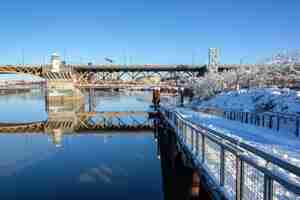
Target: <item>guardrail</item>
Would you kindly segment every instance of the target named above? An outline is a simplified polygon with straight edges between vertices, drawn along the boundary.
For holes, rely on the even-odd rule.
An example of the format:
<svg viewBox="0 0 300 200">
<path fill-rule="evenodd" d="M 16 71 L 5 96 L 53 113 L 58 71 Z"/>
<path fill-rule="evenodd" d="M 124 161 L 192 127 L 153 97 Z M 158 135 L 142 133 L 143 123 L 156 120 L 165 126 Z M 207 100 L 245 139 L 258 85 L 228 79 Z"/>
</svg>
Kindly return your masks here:
<svg viewBox="0 0 300 200">
<path fill-rule="evenodd" d="M 290 133 L 295 134 L 298 138 L 300 134 L 300 126 L 299 128 L 300 122 L 300 115 L 295 115 L 282 113 L 270 112 L 257 113 L 253 112 L 248 112 L 229 110 L 225 110 L 224 112 L 224 116 L 226 119 L 238 121 L 244 123 L 250 124 L 262 127 L 264 127 L 278 131 L 283 130 Z"/>
<path fill-rule="evenodd" d="M 207 128 L 200 125 L 196 125 L 185 119 L 178 112 L 161 107 L 160 111 L 166 121 L 170 124 L 177 134 L 179 141 L 190 153 L 200 169 L 205 171 L 210 177 L 212 181 L 211 188 L 215 191 L 228 199 L 243 200 L 279 200 L 283 199 L 300 200 L 300 168 L 276 157 L 247 144 Z"/>
</svg>

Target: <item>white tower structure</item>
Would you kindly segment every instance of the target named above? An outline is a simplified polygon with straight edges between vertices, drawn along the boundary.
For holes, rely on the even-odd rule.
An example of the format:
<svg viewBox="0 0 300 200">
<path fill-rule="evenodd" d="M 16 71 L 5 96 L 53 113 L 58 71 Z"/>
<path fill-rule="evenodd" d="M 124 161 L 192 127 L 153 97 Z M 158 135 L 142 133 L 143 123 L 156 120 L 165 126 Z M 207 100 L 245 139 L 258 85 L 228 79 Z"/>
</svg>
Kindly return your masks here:
<svg viewBox="0 0 300 200">
<path fill-rule="evenodd" d="M 209 48 L 209 64 L 208 62 L 209 67 L 209 71 L 212 72 L 216 72 L 218 71 L 219 59 L 219 49 L 217 48 Z"/>
<path fill-rule="evenodd" d="M 61 62 L 60 56 L 56 53 L 53 53 L 51 57 L 51 64 L 52 66 L 50 71 L 55 72 L 60 72 L 60 68 Z"/>
</svg>

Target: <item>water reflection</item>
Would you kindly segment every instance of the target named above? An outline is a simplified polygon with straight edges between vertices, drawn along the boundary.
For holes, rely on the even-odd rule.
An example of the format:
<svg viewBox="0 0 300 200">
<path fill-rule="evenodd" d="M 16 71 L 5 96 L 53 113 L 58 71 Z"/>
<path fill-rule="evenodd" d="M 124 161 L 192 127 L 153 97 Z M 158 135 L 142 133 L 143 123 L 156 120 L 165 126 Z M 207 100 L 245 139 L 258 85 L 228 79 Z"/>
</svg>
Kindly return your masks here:
<svg viewBox="0 0 300 200">
<path fill-rule="evenodd" d="M 1 132 L 0 137 L 0 182 L 1 186 L 0 199 L 118 199 L 122 198 L 129 199 L 190 199 L 190 173 L 178 160 L 175 168 L 174 161 L 170 157 L 173 143 L 166 137 L 151 130 L 134 131 L 113 129 L 109 130 L 91 129 L 84 129 L 84 127 L 102 123 L 104 118 L 115 116 L 108 124 L 119 123 L 125 127 L 126 123 L 138 123 L 139 118 L 132 120 L 123 116 L 127 109 L 148 111 L 150 102 L 147 94 L 142 93 L 126 94 L 97 92 L 93 101 L 95 105 L 93 112 L 89 108 L 90 99 L 86 94 L 83 101 L 69 102 L 63 102 L 47 100 L 41 96 L 44 94 L 40 91 L 39 95 L 22 94 L 7 96 L 0 96 L 0 122 L 28 122 L 41 121 L 45 122 L 41 131 L 20 129 L 18 133 Z M 113 113 L 97 115 L 103 111 L 118 111 L 120 114 Z M 117 118 L 123 119 L 120 121 L 113 120 Z"/>
<path fill-rule="evenodd" d="M 160 126 L 161 124 L 155 123 L 154 136 L 157 143 L 157 156 L 161 161 L 161 169 L 163 185 L 164 195 L 164 200 L 174 200 L 207 199 L 211 198 L 201 185 L 198 175 L 198 173 L 185 158 L 184 152 L 180 150 L 179 146 L 177 144 L 175 135 L 170 132 L 165 128 Z"/>
</svg>

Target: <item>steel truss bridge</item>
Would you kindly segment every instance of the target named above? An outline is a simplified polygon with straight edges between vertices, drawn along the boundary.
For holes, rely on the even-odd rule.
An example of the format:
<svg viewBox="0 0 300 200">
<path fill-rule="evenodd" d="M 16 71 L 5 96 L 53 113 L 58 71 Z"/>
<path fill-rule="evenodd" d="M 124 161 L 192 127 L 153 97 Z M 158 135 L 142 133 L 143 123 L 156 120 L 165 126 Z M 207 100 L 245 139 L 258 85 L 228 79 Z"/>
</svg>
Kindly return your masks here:
<svg viewBox="0 0 300 200">
<path fill-rule="evenodd" d="M 206 65 L 125 65 L 67 65 L 63 66 L 63 72 L 56 73 L 54 72 L 50 72 L 51 65 L 29 65 L 23 66 L 19 65 L 17 66 L 7 65 L 5 66 L 0 66 L 0 73 L 11 73 L 30 74 L 34 76 L 38 76 L 44 78 L 48 80 L 54 79 L 69 79 L 76 78 L 79 82 L 83 84 L 88 83 L 94 83 L 95 81 L 108 80 L 138 80 L 149 77 L 158 76 L 161 80 L 168 79 L 176 79 L 177 77 L 186 78 L 201 76 L 206 72 Z"/>
<path fill-rule="evenodd" d="M 0 66 L 0 73 L 6 73 L 29 74 L 41 77 L 47 80 L 72 80 L 76 79 L 80 85 L 93 84 L 100 84 L 101 81 L 117 81 L 121 80 L 132 81 L 139 81 L 145 78 L 153 77 L 155 76 L 160 78 L 160 80 L 178 80 L 176 79 L 187 80 L 196 77 L 202 76 L 211 68 L 217 69 L 218 72 L 222 72 L 226 71 L 235 70 L 242 66 L 242 67 L 251 69 L 260 66 L 279 67 L 279 65 L 257 64 L 221 64 L 214 66 L 204 64 L 202 65 L 184 65 L 186 64 L 178 65 L 162 65 L 158 64 L 144 65 L 114 65 L 110 64 L 96 65 L 65 65 L 61 66 L 61 72 L 51 72 L 51 65 L 8 65 Z"/>
<path fill-rule="evenodd" d="M 152 120 L 150 119 L 154 112 L 138 111 L 134 111 L 130 112 L 87 112 L 77 113 L 73 115 L 69 113 L 61 113 L 55 114 L 50 113 L 47 120 L 43 121 L 32 122 L 24 123 L 0 123 L 0 133 L 33 133 L 50 132 L 54 129 L 60 129 L 64 130 L 67 134 L 87 132 L 91 131 L 114 130 L 122 130 L 126 131 L 135 130 L 135 131 L 142 130 L 150 130 L 153 126 Z"/>
<path fill-rule="evenodd" d="M 62 66 L 62 71 L 69 72 L 73 72 L 77 73 L 81 75 L 86 75 L 90 73 L 99 73 L 103 80 L 110 79 L 113 73 L 117 73 L 115 77 L 120 78 L 124 77 L 127 73 L 129 78 L 135 79 L 141 75 L 146 75 L 148 72 L 150 75 L 155 74 L 162 76 L 162 73 L 165 72 L 172 74 L 168 77 L 172 77 L 177 74 L 184 73 L 188 76 L 200 76 L 204 74 L 208 69 L 211 66 L 206 64 L 200 65 L 177 64 L 169 65 L 158 64 L 148 65 L 104 65 L 106 64 L 98 65 L 81 65 L 75 64 L 73 65 L 66 65 Z M 37 76 L 43 77 L 45 73 L 46 73 L 51 69 L 51 65 L 1 65 L 0 66 L 0 73 L 20 73 L 31 74 Z M 262 66 L 267 66 L 271 67 L 282 66 L 275 64 L 218 64 L 217 68 L 219 72 L 237 69 L 238 67 L 250 68 Z"/>
</svg>

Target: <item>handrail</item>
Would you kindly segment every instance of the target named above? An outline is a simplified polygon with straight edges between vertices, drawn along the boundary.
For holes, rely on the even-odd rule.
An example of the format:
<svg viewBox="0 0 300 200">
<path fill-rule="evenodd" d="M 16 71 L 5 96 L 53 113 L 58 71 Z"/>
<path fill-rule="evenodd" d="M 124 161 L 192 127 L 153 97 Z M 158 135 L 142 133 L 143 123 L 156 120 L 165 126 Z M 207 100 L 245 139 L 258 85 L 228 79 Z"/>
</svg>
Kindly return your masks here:
<svg viewBox="0 0 300 200">
<path fill-rule="evenodd" d="M 284 169 L 287 167 L 289 171 L 295 174 L 300 177 L 300 167 L 296 166 L 285 161 L 279 158 L 267 153 L 252 146 L 244 142 L 225 135 L 209 128 L 203 126 L 199 124 L 196 125 L 192 123 L 192 122 L 188 120 L 187 123 L 192 126 L 197 130 L 202 131 L 197 127 L 199 127 L 206 130 L 215 135 L 216 135 L 221 138 L 228 141 L 233 144 L 241 147 L 262 158 L 275 164 Z M 175 111 L 179 118 L 183 120 L 187 120 L 182 117 L 181 117 L 179 112 Z"/>
<path fill-rule="evenodd" d="M 222 111 L 227 112 L 243 112 L 257 114 L 264 114 L 277 116 L 290 117 L 300 117 L 300 112 L 299 114 L 295 113 L 294 114 L 290 113 L 277 112 L 271 111 L 258 112 L 246 111 L 235 109 L 222 109 Z"/>
<path fill-rule="evenodd" d="M 244 186 L 244 176 L 250 175 L 245 173 L 243 167 L 246 164 L 253 167 L 255 169 L 252 173 L 256 171 L 263 173 L 263 183 L 259 183 L 264 186 L 263 193 L 259 194 L 267 200 L 271 200 L 274 195 L 278 195 L 278 190 L 282 187 L 287 191 L 291 192 L 295 195 L 300 195 L 300 186 L 293 181 L 281 176 L 274 171 L 266 167 L 271 164 L 280 168 L 289 174 L 294 174 L 299 180 L 300 178 L 300 167 L 296 166 L 273 155 L 269 154 L 246 143 L 230 137 L 209 128 L 205 127 L 200 124 L 195 124 L 190 120 L 183 117 L 182 114 L 174 109 L 168 109 L 164 107 L 160 107 L 160 111 L 163 116 L 174 129 L 179 138 L 185 137 L 182 145 L 189 146 L 188 142 L 186 139 L 188 133 L 185 127 L 189 127 L 191 141 L 190 153 L 196 155 L 196 159 L 199 159 L 199 148 L 202 149 L 202 161 L 199 160 L 201 167 L 207 158 L 205 156 L 206 153 L 204 149 L 207 144 L 205 137 L 220 147 L 220 158 L 219 156 L 220 164 L 219 183 L 215 184 L 220 187 L 224 186 L 225 175 L 224 174 L 226 170 L 224 162 L 225 164 L 224 152 L 227 151 L 234 154 L 241 164 L 237 166 L 240 172 L 236 171 L 235 177 L 236 177 L 236 191 L 235 196 L 237 200 L 243 199 L 243 192 L 237 185 Z M 251 156 L 247 155 L 247 152 L 264 160 L 265 165 L 261 165 Z M 202 147 L 198 142 L 200 137 L 202 142 Z M 274 181 L 278 183 L 280 187 L 274 183 Z M 256 189 L 261 187 L 257 184 Z M 248 188 L 249 192 L 251 193 L 251 188 Z M 196 137 L 196 145 L 194 137 Z M 222 192 L 222 189 L 218 191 Z M 250 172 L 246 170 L 246 172 Z"/>
<path fill-rule="evenodd" d="M 259 126 L 267 127 L 273 130 L 274 126 L 272 125 L 276 124 L 276 130 L 278 131 L 282 129 L 281 119 L 289 119 L 289 120 L 294 122 L 293 128 L 293 132 L 296 136 L 300 136 L 300 115 L 296 114 L 291 114 L 275 112 L 260 112 L 262 113 L 253 112 L 237 111 L 229 109 L 224 109 L 226 110 L 222 110 L 223 114 L 224 117 L 231 120 L 239 121 L 245 123 L 250 123 Z M 264 122 L 266 122 L 265 118 L 267 117 L 269 118 L 268 125 Z M 274 124 L 273 119 L 277 119 L 276 120 Z M 286 126 L 285 129 L 287 128 Z"/>
</svg>

